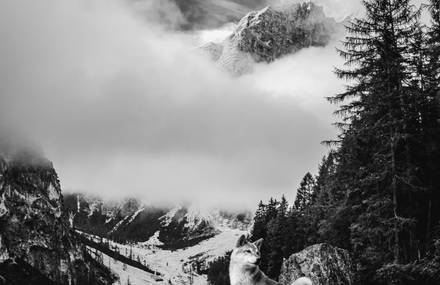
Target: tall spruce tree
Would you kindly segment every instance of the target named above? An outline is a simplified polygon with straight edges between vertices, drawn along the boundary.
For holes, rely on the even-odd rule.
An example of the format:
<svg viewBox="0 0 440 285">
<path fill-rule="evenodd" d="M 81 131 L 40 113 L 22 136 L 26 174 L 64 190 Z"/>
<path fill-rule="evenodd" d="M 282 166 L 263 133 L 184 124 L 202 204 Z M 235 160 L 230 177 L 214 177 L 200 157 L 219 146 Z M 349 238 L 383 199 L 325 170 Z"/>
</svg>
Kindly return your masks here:
<svg viewBox="0 0 440 285">
<path fill-rule="evenodd" d="M 312 175 L 308 172 L 303 178 L 300 184 L 300 186 L 297 190 L 297 192 L 294 204 L 295 208 L 299 211 L 303 210 L 304 209 L 312 203 L 313 195 L 315 184 L 315 180 Z"/>
<path fill-rule="evenodd" d="M 267 221 L 266 216 L 266 205 L 261 201 L 260 201 L 253 220 L 253 226 L 251 230 L 251 238 L 254 242 L 255 241 L 261 238 L 266 238 L 266 231 L 267 233 L 266 225 Z"/>
<path fill-rule="evenodd" d="M 266 241 L 265 241 L 268 247 L 267 266 L 266 274 L 273 279 L 277 279 L 280 273 L 281 268 L 283 259 L 283 255 L 285 248 L 285 239 L 287 224 L 287 216 L 288 204 L 286 199 L 283 195 L 280 201 L 277 206 L 276 215 L 274 218 L 269 221 Z"/>
<path fill-rule="evenodd" d="M 429 56 L 429 73 L 430 85 L 432 93 L 431 95 L 435 95 L 439 91 L 440 73 L 440 0 L 431 0 L 429 7 L 429 9 L 431 16 L 431 23 L 428 34 Z"/>
<path fill-rule="evenodd" d="M 339 176 L 344 183 L 339 184 L 346 189 L 348 198 L 346 206 L 352 208 L 357 217 L 356 221 L 351 225 L 352 244 L 355 254 L 359 257 L 360 267 L 365 269 L 364 274 L 369 275 L 386 263 L 400 264 L 411 260 L 413 249 L 419 242 L 415 240 L 419 238 L 415 232 L 417 213 L 415 205 L 411 203 L 414 196 L 426 189 L 420 179 L 417 158 L 413 154 L 423 136 L 420 123 L 420 103 L 423 99 L 422 92 L 412 84 L 417 68 L 413 50 L 413 39 L 418 39 L 420 28 L 419 20 L 420 12 L 411 5 L 409 0 L 372 0 L 363 1 L 366 11 L 364 19 L 355 19 L 348 28 L 349 34 L 340 53 L 346 60 L 345 68 L 335 71 L 340 78 L 348 80 L 349 85 L 346 91 L 332 98 L 332 102 L 341 104 L 339 112 L 349 127 L 342 130 L 341 138 Z"/>
</svg>

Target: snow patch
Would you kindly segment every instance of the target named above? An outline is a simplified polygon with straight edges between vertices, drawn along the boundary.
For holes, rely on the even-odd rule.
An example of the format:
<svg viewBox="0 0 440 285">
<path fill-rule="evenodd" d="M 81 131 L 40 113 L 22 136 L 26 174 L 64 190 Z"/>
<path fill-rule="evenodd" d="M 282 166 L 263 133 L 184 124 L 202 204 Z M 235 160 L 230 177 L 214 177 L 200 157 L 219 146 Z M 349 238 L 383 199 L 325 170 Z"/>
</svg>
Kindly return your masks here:
<svg viewBox="0 0 440 285">
<path fill-rule="evenodd" d="M 126 216 L 126 217 L 117 223 L 114 227 L 109 233 L 109 234 L 113 233 L 126 221 L 130 218 L 130 216 Z"/>
<path fill-rule="evenodd" d="M 149 246 L 147 245 L 154 246 L 160 246 L 164 244 L 159 240 L 159 237 L 160 231 L 157 231 L 146 241 L 138 244 L 146 246 Z"/>
<path fill-rule="evenodd" d="M 0 217 L 1 217 L 5 216 L 8 212 L 8 210 L 5 204 L 5 193 L 3 193 L 1 198 L 0 205 Z M 1 243 L 1 239 L 0 241 Z"/>
<path fill-rule="evenodd" d="M 54 184 L 50 183 L 47 189 L 49 200 L 59 200 L 60 198 L 60 194 L 57 190 L 53 185 Z"/>
<path fill-rule="evenodd" d="M 164 216 L 160 217 L 161 223 L 162 226 L 164 227 L 169 226 L 175 216 L 179 210 L 182 210 L 183 208 L 182 206 L 178 206 L 172 209 L 166 214 Z"/>
<path fill-rule="evenodd" d="M 130 224 L 137 216 L 137 215 L 143 211 L 144 211 L 145 208 L 141 208 L 138 210 L 132 215 L 127 223 L 128 224 Z"/>
</svg>

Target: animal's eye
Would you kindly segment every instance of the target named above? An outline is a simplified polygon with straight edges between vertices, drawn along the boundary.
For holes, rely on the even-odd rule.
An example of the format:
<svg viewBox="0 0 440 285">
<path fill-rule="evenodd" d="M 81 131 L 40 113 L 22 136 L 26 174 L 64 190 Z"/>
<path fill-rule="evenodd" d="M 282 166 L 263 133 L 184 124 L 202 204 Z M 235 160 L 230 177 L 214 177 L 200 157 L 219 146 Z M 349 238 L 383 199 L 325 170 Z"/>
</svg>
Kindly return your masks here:
<svg viewBox="0 0 440 285">
<path fill-rule="evenodd" d="M 247 250 L 244 252 L 248 253 L 252 253 L 251 250 Z"/>
</svg>

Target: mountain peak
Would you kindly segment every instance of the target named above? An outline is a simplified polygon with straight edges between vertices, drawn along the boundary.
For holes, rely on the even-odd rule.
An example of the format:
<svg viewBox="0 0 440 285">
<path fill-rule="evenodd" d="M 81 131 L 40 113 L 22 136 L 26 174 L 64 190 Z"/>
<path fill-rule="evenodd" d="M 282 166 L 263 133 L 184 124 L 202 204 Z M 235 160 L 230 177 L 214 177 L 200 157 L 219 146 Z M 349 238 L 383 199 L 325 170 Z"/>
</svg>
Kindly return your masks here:
<svg viewBox="0 0 440 285">
<path fill-rule="evenodd" d="M 295 53 L 301 49 L 313 46 L 326 46 L 343 27 L 342 23 L 337 23 L 334 19 L 326 16 L 322 7 L 310 2 L 306 3 L 273 6 L 268 6 L 260 10 L 250 12 L 240 20 L 237 26 L 231 35 L 221 43 L 217 44 L 210 43 L 200 47 L 204 50 L 215 60 L 217 65 L 234 75 L 241 75 L 252 71 L 252 65 L 256 62 L 265 62 L 269 63 L 285 55 Z"/>
</svg>

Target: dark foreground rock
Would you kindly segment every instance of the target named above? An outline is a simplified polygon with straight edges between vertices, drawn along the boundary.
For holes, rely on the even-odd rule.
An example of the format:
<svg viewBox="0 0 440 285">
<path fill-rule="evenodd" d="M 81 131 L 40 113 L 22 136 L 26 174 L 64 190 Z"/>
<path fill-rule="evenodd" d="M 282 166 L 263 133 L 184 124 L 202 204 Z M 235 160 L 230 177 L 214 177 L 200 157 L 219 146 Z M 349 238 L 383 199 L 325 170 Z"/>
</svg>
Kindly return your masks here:
<svg viewBox="0 0 440 285">
<path fill-rule="evenodd" d="M 0 150 L 0 274 L 5 280 L 6 284 L 53 284 L 79 284 L 83 285 L 92 284 L 111 284 L 113 277 L 107 269 L 94 261 L 87 253 L 85 247 L 73 235 L 68 225 L 66 216 L 64 215 L 61 191 L 57 175 L 51 163 L 40 155 L 24 151 Z"/>
<path fill-rule="evenodd" d="M 355 278 L 355 273 L 352 261 L 349 254 L 346 250 L 334 247 L 328 244 L 317 244 L 307 248 L 300 252 L 293 254 L 286 260 L 283 263 L 280 276 L 280 284 L 290 284 L 296 279 L 302 276 L 306 276 L 312 279 L 314 285 L 352 285 L 357 284 Z"/>
</svg>

